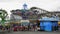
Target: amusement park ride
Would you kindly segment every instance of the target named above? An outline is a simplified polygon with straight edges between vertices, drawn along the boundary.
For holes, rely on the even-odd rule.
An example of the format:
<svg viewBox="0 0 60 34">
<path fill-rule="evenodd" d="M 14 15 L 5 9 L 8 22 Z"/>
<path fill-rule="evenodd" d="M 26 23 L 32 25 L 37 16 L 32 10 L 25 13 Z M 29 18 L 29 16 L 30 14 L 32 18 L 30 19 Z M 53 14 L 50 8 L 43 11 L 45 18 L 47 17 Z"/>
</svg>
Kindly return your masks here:
<svg viewBox="0 0 60 34">
<path fill-rule="evenodd" d="M 58 21 L 59 19 L 58 16 L 56 17 L 56 16 L 47 17 L 47 16 L 45 16 L 45 14 L 53 14 L 53 13 L 48 12 L 46 13 L 45 10 L 33 7 L 32 9 L 30 9 L 29 10 L 27 9 L 27 5 L 25 4 L 23 6 L 24 9 L 21 10 L 19 8 L 18 10 L 13 10 L 11 11 L 12 14 L 11 14 L 11 17 L 10 20 L 9 20 L 10 22 L 9 23 L 8 26 L 5 25 L 6 22 L 7 20 L 6 20 L 6 17 L 7 17 L 8 13 L 5 10 L 0 9 L 0 18 L 1 20 L 0 20 L 0 25 L 4 26 L 2 27 L 2 30 L 6 30 L 7 29 L 8 31 L 25 31 L 26 30 L 26 31 L 32 31 L 32 30 L 34 31 L 37 30 L 38 31 L 38 30 L 41 30 L 41 31 L 57 31 L 58 30 L 58 23 L 60 23 L 60 21 Z M 34 11 L 32 9 L 36 9 L 39 10 L 40 14 L 35 13 L 39 11 Z M 22 19 L 19 19 L 20 17 L 22 17 Z M 40 19 L 41 16 L 42 14 L 42 18 Z M 59 28 L 60 28 L 60 25 L 59 25 Z M 29 15 L 27 16 L 27 15 Z M 55 13 L 54 14 L 55 14 Z M 50 16 L 50 15 L 49 16 Z M 39 17 L 39 18 L 38 17 Z M 11 20 L 11 21 L 10 20 Z M 1 29 L 1 28 L 0 28 Z M 3 29 L 4 28 L 4 29 Z M 52 30 L 53 29 L 53 30 Z"/>
<path fill-rule="evenodd" d="M 6 20 L 5 19 L 7 16 L 8 15 L 6 11 L 1 9 L 0 11 L 0 15 L 1 21 L 0 22 L 2 26 L 6 25 L 4 24 Z"/>
</svg>

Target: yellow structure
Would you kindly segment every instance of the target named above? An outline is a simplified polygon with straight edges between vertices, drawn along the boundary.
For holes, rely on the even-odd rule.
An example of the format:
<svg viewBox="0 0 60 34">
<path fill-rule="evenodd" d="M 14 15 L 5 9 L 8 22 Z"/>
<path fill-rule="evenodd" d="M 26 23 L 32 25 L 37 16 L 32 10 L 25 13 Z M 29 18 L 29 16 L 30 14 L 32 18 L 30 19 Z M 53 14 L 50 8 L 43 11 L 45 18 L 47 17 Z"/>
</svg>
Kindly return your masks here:
<svg viewBox="0 0 60 34">
<path fill-rule="evenodd" d="M 60 20 L 58 23 L 59 26 L 60 22 Z"/>
</svg>

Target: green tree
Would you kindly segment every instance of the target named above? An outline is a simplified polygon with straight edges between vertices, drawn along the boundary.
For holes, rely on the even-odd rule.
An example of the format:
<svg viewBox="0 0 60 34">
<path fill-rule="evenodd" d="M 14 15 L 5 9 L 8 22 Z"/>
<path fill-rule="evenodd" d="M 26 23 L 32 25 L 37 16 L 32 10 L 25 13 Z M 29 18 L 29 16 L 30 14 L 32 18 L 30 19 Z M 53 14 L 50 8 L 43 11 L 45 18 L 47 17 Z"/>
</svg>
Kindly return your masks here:
<svg viewBox="0 0 60 34">
<path fill-rule="evenodd" d="M 8 15 L 6 11 L 1 9 L 0 12 L 0 17 L 2 20 L 1 19 L 1 23 L 4 27 L 4 23 L 6 20 L 5 19 L 7 16 Z"/>
</svg>

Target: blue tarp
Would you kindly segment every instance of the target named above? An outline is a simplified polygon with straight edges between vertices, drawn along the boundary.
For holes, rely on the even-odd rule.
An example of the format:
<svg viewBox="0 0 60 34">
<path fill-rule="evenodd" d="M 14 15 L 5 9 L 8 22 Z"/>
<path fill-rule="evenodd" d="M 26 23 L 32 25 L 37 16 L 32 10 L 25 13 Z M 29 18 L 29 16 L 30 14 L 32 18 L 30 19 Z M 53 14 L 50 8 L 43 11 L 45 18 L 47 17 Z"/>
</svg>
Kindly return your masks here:
<svg viewBox="0 0 60 34">
<path fill-rule="evenodd" d="M 50 19 L 49 17 L 44 17 L 41 20 L 43 20 L 43 21 L 40 21 L 40 26 L 42 26 L 43 28 L 40 28 L 46 31 L 52 31 L 52 24 L 53 26 L 57 26 L 57 22 L 59 19 L 58 18 L 53 18 L 52 16 Z M 53 21 L 53 22 L 50 21 Z M 55 20 L 55 21 L 54 20 Z M 53 23 L 54 22 L 54 23 Z M 44 27 L 43 27 L 44 26 Z"/>
<path fill-rule="evenodd" d="M 41 20 L 40 25 L 40 30 L 44 30 L 44 24 Z"/>
<path fill-rule="evenodd" d="M 40 26 L 44 26 L 43 22 L 40 22 Z"/>
<path fill-rule="evenodd" d="M 49 21 L 41 21 L 40 24 L 40 28 L 43 30 L 48 31 L 52 31 L 52 23 Z"/>
<path fill-rule="evenodd" d="M 44 22 L 45 30 L 46 31 L 52 31 L 52 23 L 50 21 L 46 21 Z"/>
<path fill-rule="evenodd" d="M 53 25 L 51 26 L 58 26 L 58 21 L 53 21 L 52 23 Z"/>
</svg>

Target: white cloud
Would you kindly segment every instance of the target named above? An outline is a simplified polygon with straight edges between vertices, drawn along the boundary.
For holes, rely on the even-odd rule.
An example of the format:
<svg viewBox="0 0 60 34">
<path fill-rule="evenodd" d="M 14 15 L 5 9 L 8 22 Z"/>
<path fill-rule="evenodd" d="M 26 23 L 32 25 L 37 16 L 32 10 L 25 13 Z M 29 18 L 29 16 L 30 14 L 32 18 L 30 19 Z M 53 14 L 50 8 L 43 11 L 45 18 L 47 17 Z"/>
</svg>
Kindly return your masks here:
<svg viewBox="0 0 60 34">
<path fill-rule="evenodd" d="M 10 14 L 10 10 L 16 9 L 20 9 L 24 7 L 22 5 L 25 3 L 27 3 L 29 9 L 30 8 L 34 6 L 44 9 L 50 11 L 58 10 L 59 9 L 60 11 L 60 0 L 0 0 L 0 8 L 5 9 L 8 13 L 10 17 L 11 12 Z"/>
<path fill-rule="evenodd" d="M 28 7 L 29 8 L 33 6 L 39 7 L 46 10 L 51 11 L 57 10 L 58 7 L 60 7 L 60 0 L 0 0 L 0 8 L 7 10 L 9 14 L 9 12 L 10 10 L 15 9 L 21 9 L 23 4 L 26 3 L 27 3 Z"/>
</svg>

